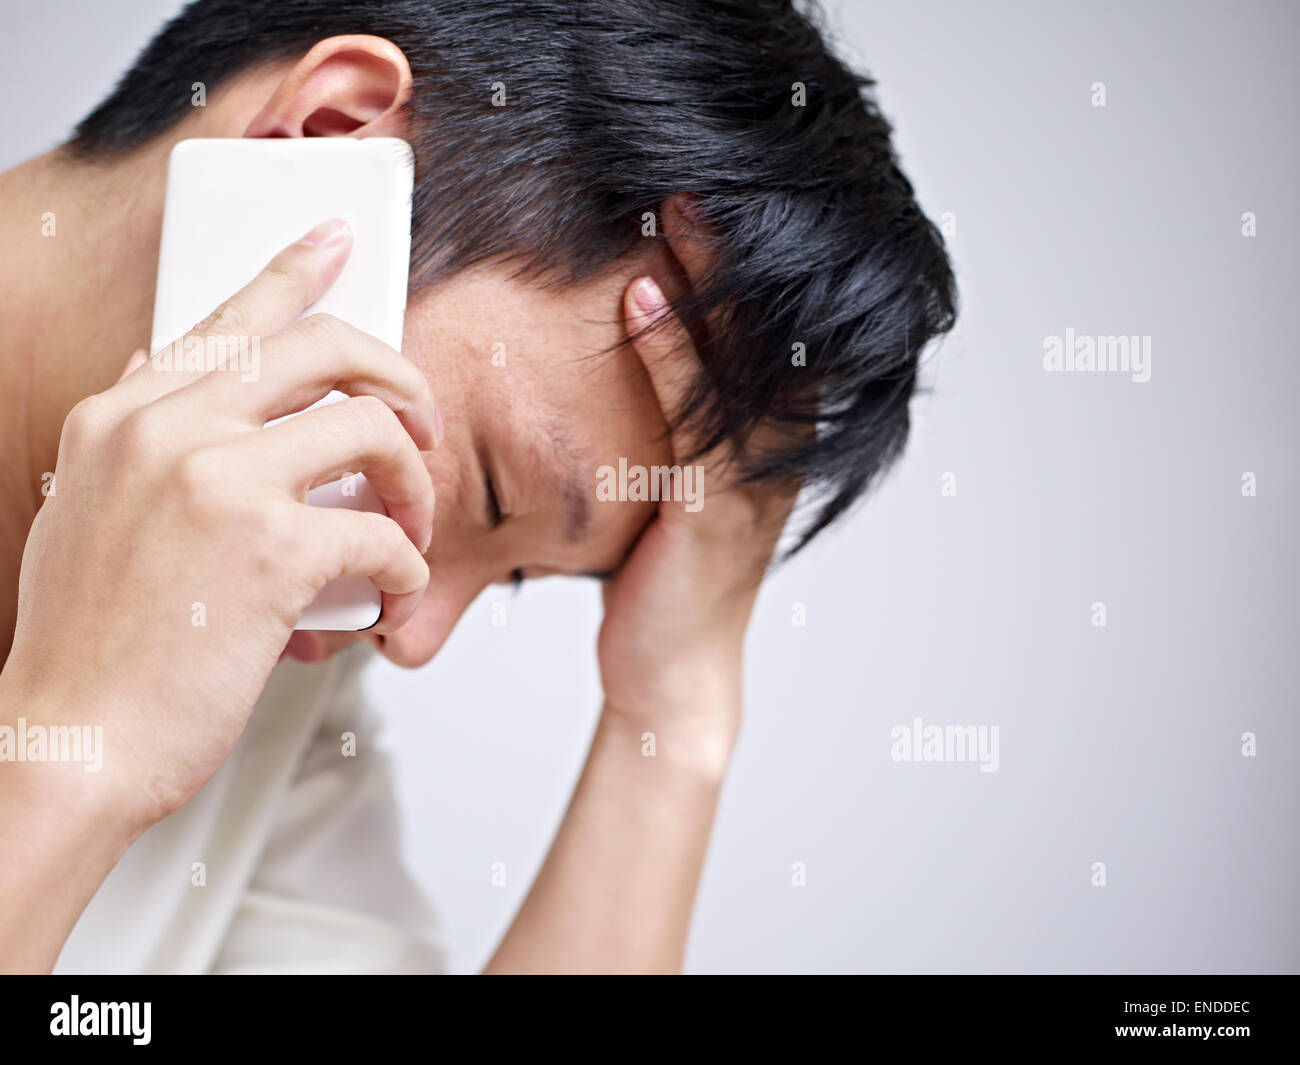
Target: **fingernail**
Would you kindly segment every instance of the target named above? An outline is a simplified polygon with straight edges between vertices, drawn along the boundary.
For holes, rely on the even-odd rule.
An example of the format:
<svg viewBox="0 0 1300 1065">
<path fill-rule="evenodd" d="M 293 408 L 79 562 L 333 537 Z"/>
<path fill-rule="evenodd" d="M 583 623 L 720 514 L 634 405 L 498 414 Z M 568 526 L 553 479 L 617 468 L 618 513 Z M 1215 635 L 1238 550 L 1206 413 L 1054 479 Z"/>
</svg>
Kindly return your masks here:
<svg viewBox="0 0 1300 1065">
<path fill-rule="evenodd" d="M 657 284 L 650 277 L 643 277 L 635 285 L 634 296 L 643 313 L 649 316 L 655 316 L 663 309 L 665 302 L 663 294 Z"/>
<path fill-rule="evenodd" d="M 435 408 L 434 427 L 434 434 L 435 444 L 440 445 L 444 438 L 445 432 L 444 425 L 440 409 Z"/>
<path fill-rule="evenodd" d="M 318 247 L 330 246 L 339 242 L 351 234 L 350 225 L 343 219 L 337 218 L 322 223 L 316 226 L 300 239 L 299 243 L 307 246 Z"/>
</svg>

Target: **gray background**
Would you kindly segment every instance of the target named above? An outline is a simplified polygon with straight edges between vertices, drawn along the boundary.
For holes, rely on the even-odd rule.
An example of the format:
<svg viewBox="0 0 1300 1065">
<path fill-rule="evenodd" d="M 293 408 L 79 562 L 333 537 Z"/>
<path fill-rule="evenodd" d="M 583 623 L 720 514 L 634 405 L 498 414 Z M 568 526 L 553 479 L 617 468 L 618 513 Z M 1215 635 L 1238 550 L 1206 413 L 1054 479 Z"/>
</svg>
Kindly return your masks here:
<svg viewBox="0 0 1300 1065">
<path fill-rule="evenodd" d="M 915 402 L 916 432 L 905 459 L 865 509 L 770 581 L 760 600 L 749 637 L 747 722 L 722 803 L 688 954 L 691 971 L 1295 971 L 1300 961 L 1295 699 L 1297 448 L 1297 176 L 1300 17 L 1294 4 L 913 3 L 842 0 L 829 8 L 844 51 L 875 74 L 908 171 L 933 218 L 951 211 L 964 310 L 959 328 L 928 361 L 933 392 Z M 511 600 L 506 628 L 489 624 L 493 588 L 474 605 L 439 658 L 420 673 L 376 667 L 369 686 L 388 716 L 411 864 L 443 916 L 456 970 L 476 970 L 508 922 L 546 848 L 583 757 L 600 698 L 593 648 L 599 610 L 595 587 L 546 581 Z M 0 3 L 1 167 L 50 147 L 93 105 L 177 2 Z M 889 729 L 919 716 L 929 723 L 999 726 L 1001 768 L 892 762 Z M 1043 372 L 1043 341 L 1066 332 L 1152 336 L 1152 379 Z M 507 886 L 491 887 L 491 863 L 506 862 Z M 1106 862 L 1107 887 L 1091 886 L 1092 862 Z M 1241 756 L 1244 731 L 1258 734 L 1258 756 Z M 1258 236 L 1240 235 L 1244 211 L 1257 215 Z M 1245 471 L 1258 476 L 1257 498 L 1240 493 Z M 1106 83 L 1107 107 L 1090 105 L 1095 81 Z M 793 603 L 807 604 L 807 627 L 791 625 Z M 806 863 L 807 886 L 792 886 L 792 863 Z M 1095 601 L 1107 604 L 1107 626 L 1090 624 Z M 944 473 L 956 474 L 957 496 L 940 495 Z"/>
</svg>

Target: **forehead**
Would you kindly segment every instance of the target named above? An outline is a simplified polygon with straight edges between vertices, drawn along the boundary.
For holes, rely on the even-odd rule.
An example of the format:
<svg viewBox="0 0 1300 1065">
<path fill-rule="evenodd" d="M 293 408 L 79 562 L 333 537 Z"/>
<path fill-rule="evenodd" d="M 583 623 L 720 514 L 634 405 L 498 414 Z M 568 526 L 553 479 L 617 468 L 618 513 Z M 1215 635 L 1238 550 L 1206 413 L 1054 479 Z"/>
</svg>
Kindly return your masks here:
<svg viewBox="0 0 1300 1065">
<path fill-rule="evenodd" d="M 575 285 L 543 284 L 517 276 L 510 267 L 486 267 L 465 271 L 412 298 L 407 314 L 404 352 L 422 367 L 439 392 L 440 400 L 487 419 L 515 420 L 533 424 L 545 443 L 551 430 L 558 430 L 572 451 L 593 447 L 622 454 L 643 447 L 662 431 L 662 417 L 648 378 L 637 354 L 627 345 L 622 304 L 627 284 L 642 272 L 635 262 L 623 269 Z"/>
</svg>

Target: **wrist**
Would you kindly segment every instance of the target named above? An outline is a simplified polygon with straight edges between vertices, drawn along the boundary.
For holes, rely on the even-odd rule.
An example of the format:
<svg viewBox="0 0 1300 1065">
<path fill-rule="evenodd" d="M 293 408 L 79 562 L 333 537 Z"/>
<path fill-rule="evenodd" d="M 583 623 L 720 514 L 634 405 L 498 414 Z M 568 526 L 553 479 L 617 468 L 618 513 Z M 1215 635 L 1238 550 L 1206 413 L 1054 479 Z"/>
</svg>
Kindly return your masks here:
<svg viewBox="0 0 1300 1065">
<path fill-rule="evenodd" d="M 67 757 L 72 732 L 60 732 L 52 742 L 50 731 L 59 721 L 27 702 L 15 702 L 12 685 L 0 687 L 0 809 L 9 816 L 0 817 L 0 883 L 0 972 L 49 972 L 81 912 L 139 832 L 122 814 L 113 784 L 102 772 L 86 771 L 87 761 Z"/>
<path fill-rule="evenodd" d="M 650 760 L 702 785 L 720 785 L 727 771 L 739 732 L 740 717 L 739 700 L 723 709 L 714 701 L 706 707 L 698 705 L 689 708 L 657 706 L 646 702 L 616 704 L 606 699 L 597 730 L 631 757 Z"/>
<path fill-rule="evenodd" d="M 106 727 L 46 693 L 33 694 L 10 680 L 10 671 L 0 677 L 0 800 L 0 806 L 24 809 L 30 823 L 43 824 L 114 862 L 148 826 L 151 819 L 138 813 L 121 783 L 122 771 L 108 751 Z"/>
</svg>

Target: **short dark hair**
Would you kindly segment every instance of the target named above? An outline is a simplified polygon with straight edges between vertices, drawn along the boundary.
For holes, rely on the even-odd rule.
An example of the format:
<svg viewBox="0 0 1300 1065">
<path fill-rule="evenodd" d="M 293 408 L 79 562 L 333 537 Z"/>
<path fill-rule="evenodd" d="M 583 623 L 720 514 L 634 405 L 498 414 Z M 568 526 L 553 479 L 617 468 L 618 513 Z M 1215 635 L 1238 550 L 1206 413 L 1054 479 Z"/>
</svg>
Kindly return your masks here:
<svg viewBox="0 0 1300 1065">
<path fill-rule="evenodd" d="M 746 472 L 754 481 L 803 477 L 818 503 L 796 550 L 843 512 L 902 449 L 908 433 L 908 408 L 923 347 L 954 324 L 956 287 L 940 234 L 923 213 L 891 145 L 891 129 L 872 96 L 873 81 L 850 71 L 826 47 L 815 10 L 775 0 L 194 0 L 160 31 L 105 101 L 80 123 L 69 147 L 78 158 L 101 158 L 128 151 L 165 132 L 188 112 L 193 82 L 212 88 L 253 65 L 301 55 L 322 37 L 362 32 L 389 38 L 405 52 L 415 79 L 409 114 L 417 167 L 412 248 L 413 291 L 475 263 L 510 258 L 526 271 L 577 281 L 609 266 L 643 242 L 642 218 L 675 193 L 693 193 L 717 235 L 719 268 L 708 282 L 675 307 L 700 338 L 706 378 L 680 417 L 691 420 L 705 448 L 746 436 L 760 421 L 804 428 L 789 443 L 754 458 Z M 493 84 L 505 85 L 506 106 L 493 106 Z M 806 365 L 794 365 L 796 345 L 804 346 Z"/>
</svg>

